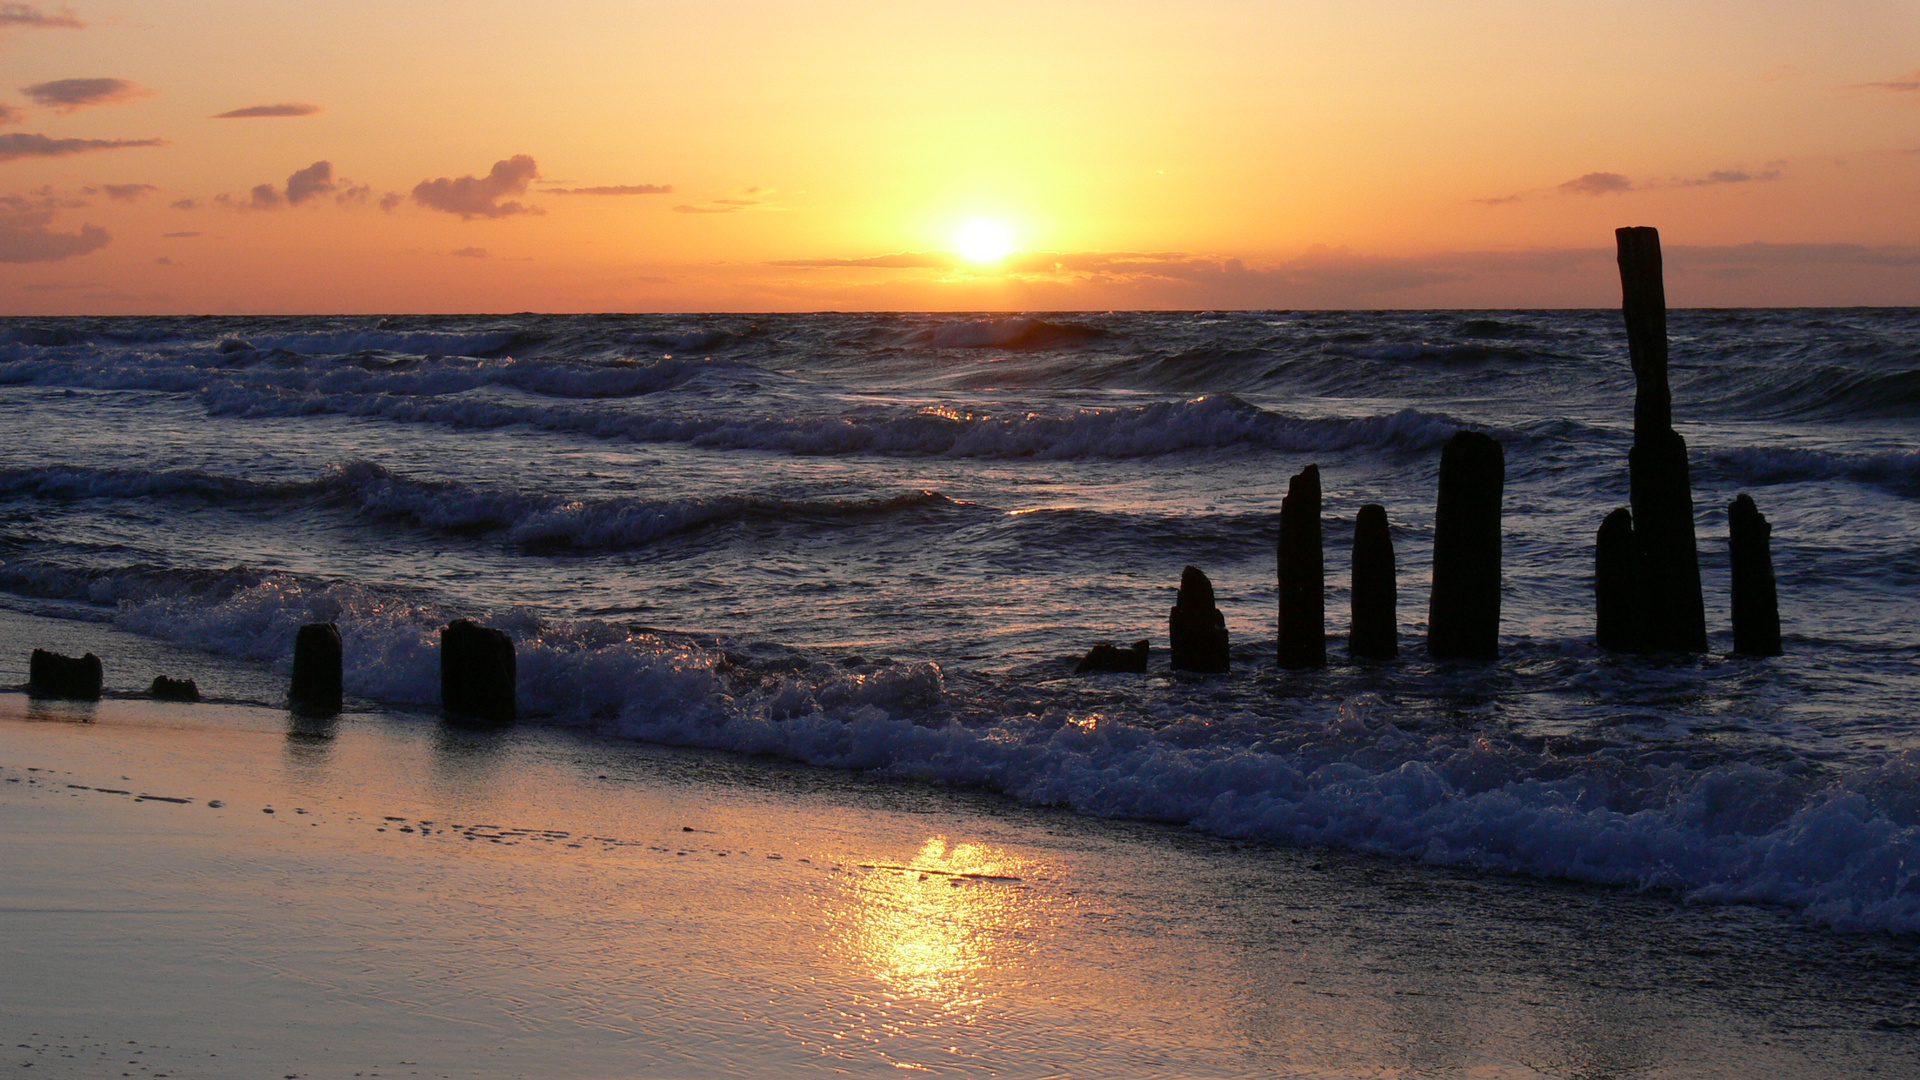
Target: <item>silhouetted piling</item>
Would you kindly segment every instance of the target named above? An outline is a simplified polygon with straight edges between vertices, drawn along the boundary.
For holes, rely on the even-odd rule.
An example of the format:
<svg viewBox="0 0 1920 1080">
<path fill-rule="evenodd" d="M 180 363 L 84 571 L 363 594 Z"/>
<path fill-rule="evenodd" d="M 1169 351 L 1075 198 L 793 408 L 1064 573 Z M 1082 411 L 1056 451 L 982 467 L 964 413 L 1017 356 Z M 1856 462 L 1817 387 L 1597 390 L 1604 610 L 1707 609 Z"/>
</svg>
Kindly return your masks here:
<svg viewBox="0 0 1920 1080">
<path fill-rule="evenodd" d="M 1109 642 L 1096 643 L 1075 668 L 1074 674 L 1103 673 L 1146 673 L 1149 654 L 1149 641 L 1142 638 L 1124 649 Z"/>
<path fill-rule="evenodd" d="M 37 696 L 97 701 L 101 696 L 103 684 L 103 671 L 100 659 L 91 651 L 77 658 L 34 648 L 30 657 L 28 693 Z"/>
<path fill-rule="evenodd" d="M 1451 438 L 1442 452 L 1435 519 L 1432 588 L 1430 598 L 1428 651 L 1435 659 L 1496 659 L 1500 610 L 1501 511 L 1505 460 L 1501 444 L 1485 434 L 1463 430 Z"/>
<path fill-rule="evenodd" d="M 1671 396 L 1667 378 L 1668 350 L 1662 264 L 1657 230 L 1645 226 L 1615 230 L 1623 294 L 1623 312 L 1636 385 L 1634 442 L 1630 454 L 1632 520 L 1637 564 L 1643 651 L 1703 652 L 1708 647 L 1685 441 L 1671 426 Z"/>
<path fill-rule="evenodd" d="M 156 676 L 149 687 L 149 695 L 154 699 L 181 702 L 197 702 L 201 700 L 197 685 L 193 679 L 178 680 L 165 676 Z"/>
<path fill-rule="evenodd" d="M 1317 465 L 1309 465 L 1290 480 L 1288 493 L 1282 501 L 1278 555 L 1278 663 L 1281 668 L 1302 669 L 1326 666 L 1324 615 L 1324 561 L 1321 522 L 1321 489 Z"/>
<path fill-rule="evenodd" d="M 308 715 L 332 715 L 340 711 L 342 704 L 342 645 L 337 626 L 332 623 L 314 623 L 301 626 L 296 636 L 289 702 L 294 711 Z"/>
<path fill-rule="evenodd" d="M 1731 600 L 1735 653 L 1756 656 L 1777 656 L 1783 653 L 1777 602 L 1776 584 L 1770 549 L 1771 526 L 1748 495 L 1742 493 L 1730 504 L 1728 512 L 1732 583 Z"/>
<path fill-rule="evenodd" d="M 1171 665 L 1173 669 L 1209 673 L 1223 673 L 1229 670 L 1228 636 L 1223 615 L 1217 608 L 1211 583 L 1205 574 L 1195 567 L 1188 566 L 1184 568 L 1175 606 L 1171 609 L 1169 621 Z"/>
<path fill-rule="evenodd" d="M 1631 511 L 1623 507 L 1615 510 L 1605 518 L 1597 533 L 1595 565 L 1596 643 L 1602 649 L 1617 652 L 1642 652 L 1639 587 Z"/>
<path fill-rule="evenodd" d="M 481 626 L 467 619 L 459 619 L 449 624 L 441 633 L 441 679 L 443 712 L 451 718 L 496 723 L 510 722 L 516 718 L 516 663 L 513 643 L 505 632 Z"/>
<path fill-rule="evenodd" d="M 1350 656 L 1378 660 L 1393 659 L 1398 654 L 1396 566 L 1390 528 L 1384 507 L 1378 504 L 1367 504 L 1361 508 L 1356 518 L 1352 558 L 1351 619 L 1348 645 Z"/>
</svg>

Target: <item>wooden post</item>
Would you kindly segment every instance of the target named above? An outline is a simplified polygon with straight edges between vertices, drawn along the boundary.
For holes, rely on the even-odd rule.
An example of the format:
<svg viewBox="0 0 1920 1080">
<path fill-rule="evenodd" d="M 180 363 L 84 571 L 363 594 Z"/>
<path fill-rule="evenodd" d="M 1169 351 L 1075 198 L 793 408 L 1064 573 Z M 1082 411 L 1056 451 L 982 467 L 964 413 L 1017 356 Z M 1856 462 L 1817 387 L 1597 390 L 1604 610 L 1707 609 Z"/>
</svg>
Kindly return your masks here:
<svg viewBox="0 0 1920 1080">
<path fill-rule="evenodd" d="M 1278 663 L 1281 668 L 1302 669 L 1325 667 L 1326 661 L 1324 617 L 1324 563 L 1321 521 L 1321 492 L 1317 465 L 1310 465 L 1290 479 L 1289 490 L 1282 502 L 1278 556 Z"/>
<path fill-rule="evenodd" d="M 1616 230 L 1625 324 L 1636 383 L 1634 442 L 1630 454 L 1632 521 L 1637 563 L 1642 634 L 1640 646 L 1645 651 L 1705 652 L 1707 645 L 1686 447 L 1683 438 L 1671 428 L 1671 396 L 1667 378 L 1668 349 L 1662 265 L 1657 230 L 1645 226 Z"/>
<path fill-rule="evenodd" d="M 1211 673 L 1223 673 L 1229 670 L 1229 643 L 1223 615 L 1217 608 L 1211 583 L 1203 572 L 1191 565 L 1184 568 L 1175 606 L 1171 609 L 1169 623 L 1171 665 L 1172 669 Z"/>
<path fill-rule="evenodd" d="M 1597 533 L 1595 566 L 1596 644 L 1603 650 L 1618 652 L 1642 652 L 1639 589 L 1631 510 L 1623 507 L 1615 510 L 1605 518 Z"/>
<path fill-rule="evenodd" d="M 1501 509 L 1504 475 L 1504 454 L 1500 443 L 1483 433 L 1463 431 L 1454 435 L 1442 451 L 1436 510 L 1432 587 L 1430 597 L 1428 653 L 1436 659 L 1471 659 L 1489 661 L 1497 657 L 1500 607 Z"/>
<path fill-rule="evenodd" d="M 91 701 L 100 699 L 103 687 L 103 668 L 99 658 L 91 652 L 75 658 L 35 648 L 30 655 L 28 691 L 29 695 Z"/>
<path fill-rule="evenodd" d="M 303 624 L 296 636 L 289 700 L 292 710 L 305 715 L 328 716 L 338 713 L 342 707 L 343 685 L 342 641 L 336 625 L 332 623 Z"/>
<path fill-rule="evenodd" d="M 1367 504 L 1361 508 L 1356 518 L 1352 558 L 1351 615 L 1348 644 L 1350 656 L 1378 660 L 1393 659 L 1398 653 L 1397 616 L 1397 578 L 1390 526 L 1384 507 L 1378 504 Z"/>
<path fill-rule="evenodd" d="M 517 711 L 516 659 L 512 639 L 502 630 L 484 627 L 464 618 L 451 623 L 441 632 L 441 676 L 443 712 L 450 718 L 504 724 L 515 720 Z"/>
<path fill-rule="evenodd" d="M 1728 513 L 1732 580 L 1731 602 L 1735 653 L 1756 656 L 1777 656 L 1783 653 L 1777 601 L 1776 583 L 1770 549 L 1771 526 L 1750 497 L 1743 492 L 1730 504 Z"/>
</svg>

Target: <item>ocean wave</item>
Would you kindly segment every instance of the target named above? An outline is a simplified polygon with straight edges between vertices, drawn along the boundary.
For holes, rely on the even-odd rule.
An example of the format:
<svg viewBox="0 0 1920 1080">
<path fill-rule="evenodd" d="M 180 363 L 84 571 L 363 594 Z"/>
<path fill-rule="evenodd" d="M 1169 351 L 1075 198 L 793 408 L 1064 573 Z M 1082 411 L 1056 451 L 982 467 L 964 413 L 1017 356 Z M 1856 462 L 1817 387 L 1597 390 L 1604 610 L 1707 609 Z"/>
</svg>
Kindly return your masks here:
<svg viewBox="0 0 1920 1080">
<path fill-rule="evenodd" d="M 465 356 L 418 357 L 371 350 L 331 354 L 321 358 L 229 339 L 213 350 L 164 358 L 101 358 L 92 364 L 75 364 L 70 358 L 39 356 L 0 361 L 0 384 L 78 387 L 102 390 L 140 390 L 212 396 L 225 400 L 252 394 L 275 396 L 321 393 L 335 398 L 442 397 L 491 388 L 511 389 L 535 396 L 569 399 L 597 399 L 638 397 L 676 389 L 706 377 L 762 374 L 759 369 L 743 361 L 699 358 L 664 358 L 642 361 L 483 360 Z"/>
<path fill-rule="evenodd" d="M 351 461 L 330 466 L 324 476 L 308 481 L 265 483 L 189 470 L 92 469 L 69 467 L 0 470 L 0 496 L 23 495 L 66 501 L 93 499 L 184 499 L 237 509 L 301 500 L 342 502 L 366 516 L 436 531 L 466 534 L 504 533 L 507 542 L 528 550 L 618 550 L 642 547 L 674 535 L 735 520 L 836 521 L 924 511 L 952 504 L 944 494 L 925 490 L 867 497 L 794 499 L 757 495 L 655 500 L 634 499 L 574 500 L 454 482 L 413 480 L 370 461 Z"/>
<path fill-rule="evenodd" d="M 1090 324 L 1025 316 L 1008 316 L 944 322 L 909 332 L 901 343 L 941 349 L 964 349 L 995 348 L 1031 350 L 1068 348 L 1107 338 L 1109 332 Z"/>
<path fill-rule="evenodd" d="M 240 416 L 296 416 L 333 412 L 478 430 L 523 424 L 549 431 L 637 442 L 675 442 L 715 449 L 776 451 L 799 455 L 869 454 L 1004 459 L 1140 458 L 1192 451 L 1245 448 L 1306 452 L 1361 448 L 1409 450 L 1437 448 L 1459 427 L 1451 418 L 1412 409 L 1356 418 L 1297 418 L 1265 410 L 1227 394 L 1134 407 L 1006 416 L 939 409 L 795 418 L 724 416 L 713 413 L 652 413 L 536 407 L 504 402 L 268 392 L 250 389 L 211 392 L 204 397 L 210 413 Z"/>
<path fill-rule="evenodd" d="M 1368 695 L 1324 706 L 1296 701 L 1234 706 L 1211 691 L 1134 711 L 1119 697 L 1098 711 L 1027 707 L 1022 689 L 954 691 L 937 663 L 809 657 L 765 644 L 735 653 L 722 643 L 586 620 L 546 622 L 523 610 L 491 619 L 517 641 L 522 714 L 651 742 L 766 755 L 901 779 L 994 790 L 1027 802 L 1103 816 L 1180 824 L 1225 837 L 1368 852 L 1435 863 L 1676 893 L 1692 901 L 1781 903 L 1835 928 L 1920 933 L 1920 753 L 1910 752 L 1840 772 L 1627 745 L 1556 750 L 1443 724 L 1425 724 Z M 437 633 L 451 612 L 342 584 L 318 586 L 276 575 L 235 581 L 223 595 L 152 595 L 146 583 L 121 604 L 115 623 L 128 630 L 285 667 L 300 623 L 331 620 L 341 625 L 349 693 L 393 705 L 428 708 L 437 705 Z M 1219 710 L 1250 709 L 1259 716 L 1224 716 Z"/>
<path fill-rule="evenodd" d="M 1756 484 L 1773 484 L 1815 480 L 1843 479 L 1910 496 L 1920 495 L 1920 450 L 1890 450 L 1866 454 L 1851 454 L 1820 450 L 1789 448 L 1747 447 L 1708 454 L 1710 464 L 1742 482 Z"/>
</svg>

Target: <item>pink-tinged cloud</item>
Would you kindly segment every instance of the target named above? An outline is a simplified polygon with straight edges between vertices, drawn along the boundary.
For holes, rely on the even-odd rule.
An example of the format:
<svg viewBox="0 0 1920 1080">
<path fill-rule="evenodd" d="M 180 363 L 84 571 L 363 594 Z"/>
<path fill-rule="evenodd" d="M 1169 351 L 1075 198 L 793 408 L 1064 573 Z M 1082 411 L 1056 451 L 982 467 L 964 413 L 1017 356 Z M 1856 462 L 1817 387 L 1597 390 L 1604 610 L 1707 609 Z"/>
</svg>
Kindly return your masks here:
<svg viewBox="0 0 1920 1080">
<path fill-rule="evenodd" d="M 142 183 L 131 184 L 103 184 L 82 189 L 85 194 L 103 194 L 111 200 L 129 202 L 133 202 L 158 189 L 155 185 Z"/>
<path fill-rule="evenodd" d="M 320 106 L 304 103 L 279 103 L 240 108 L 217 114 L 212 117 L 217 119 L 301 117 L 315 114 L 321 111 Z"/>
<path fill-rule="evenodd" d="M 290 204 L 299 205 L 309 200 L 336 191 L 330 161 L 321 160 L 291 174 L 286 182 L 285 197 Z"/>
<path fill-rule="evenodd" d="M 487 258 L 490 254 L 486 248 L 470 246 L 454 250 L 450 254 L 456 257 L 479 259 Z"/>
<path fill-rule="evenodd" d="M 745 188 L 743 195 L 738 197 L 711 199 L 706 205 L 680 204 L 672 208 L 675 213 L 698 214 L 726 214 L 735 213 L 768 205 L 768 201 L 775 192 L 759 187 Z"/>
<path fill-rule="evenodd" d="M 83 28 L 86 24 L 69 11 L 64 10 L 54 15 L 46 15 L 37 6 L 21 3 L 0 3 L 0 29 L 15 27 L 40 28 L 65 28 L 76 29 Z"/>
<path fill-rule="evenodd" d="M 525 194 L 531 181 L 538 177 L 538 166 L 532 157 L 524 154 L 496 162 L 486 177 L 441 178 L 421 181 L 413 190 L 412 197 L 415 202 L 428 208 L 459 215 L 466 220 L 477 218 L 497 218 L 521 214 L 544 214 L 544 209 L 511 201 L 507 197 Z"/>
<path fill-rule="evenodd" d="M 1558 190 L 1563 193 L 1596 196 L 1624 193 L 1633 189 L 1634 185 L 1628 178 L 1620 174 L 1607 172 L 1596 172 L 1587 174 L 1558 185 Z"/>
<path fill-rule="evenodd" d="M 0 263 L 28 263 L 57 261 L 86 254 L 105 246 L 110 242 L 109 234 L 98 226 L 84 225 L 78 233 L 57 232 L 48 228 L 53 216 L 50 210 L 28 213 L 0 214 Z"/>
<path fill-rule="evenodd" d="M 1688 187 L 1709 186 L 1734 183 L 1765 182 L 1780 179 L 1781 171 L 1777 168 L 1772 168 L 1753 175 L 1742 170 L 1717 170 L 1710 172 L 1704 177 L 1679 181 L 1677 186 Z"/>
<path fill-rule="evenodd" d="M 203 235 L 200 231 L 178 231 L 161 234 L 165 238 L 191 238 Z"/>
<path fill-rule="evenodd" d="M 383 211 L 390 212 L 405 202 L 405 198 L 399 192 L 388 192 L 381 197 L 378 203 L 379 208 Z"/>
<path fill-rule="evenodd" d="M 23 123 L 27 118 L 26 112 L 18 107 L 4 103 L 0 103 L 0 125 L 7 125 Z"/>
<path fill-rule="evenodd" d="M 0 162 L 24 158 L 58 157 L 81 153 L 131 147 L 164 146 L 164 141 L 159 139 L 117 140 L 69 138 L 56 139 L 42 134 L 13 133 L 0 136 Z"/>
<path fill-rule="evenodd" d="M 544 194 L 604 196 L 622 196 L 668 194 L 673 193 L 674 189 L 672 185 L 638 184 L 640 185 L 625 185 L 543 189 Z"/>
<path fill-rule="evenodd" d="M 152 92 L 127 80 L 115 78 L 76 78 L 57 80 L 23 87 L 22 92 L 38 105 L 51 108 L 64 115 L 83 108 L 122 103 L 149 96 Z"/>
<path fill-rule="evenodd" d="M 189 211 L 195 210 L 199 208 L 200 204 L 197 199 L 189 198 L 177 200 L 170 204 L 170 208 L 178 210 Z"/>
<path fill-rule="evenodd" d="M 274 209 L 281 205 L 285 198 L 270 184 L 255 185 L 250 194 L 250 205 L 255 209 Z"/>
</svg>

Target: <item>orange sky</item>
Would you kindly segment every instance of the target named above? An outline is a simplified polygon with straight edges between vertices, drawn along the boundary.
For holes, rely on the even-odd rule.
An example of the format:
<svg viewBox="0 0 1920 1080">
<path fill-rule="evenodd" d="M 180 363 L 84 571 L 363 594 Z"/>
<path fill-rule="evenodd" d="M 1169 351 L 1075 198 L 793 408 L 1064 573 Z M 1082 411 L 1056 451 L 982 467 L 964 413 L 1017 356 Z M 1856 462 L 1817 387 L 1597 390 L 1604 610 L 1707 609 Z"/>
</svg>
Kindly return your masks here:
<svg viewBox="0 0 1920 1080">
<path fill-rule="evenodd" d="M 1662 229 L 1673 305 L 1920 304 L 1920 4 L 1887 2 L 1493 0 L 1088 2 L 565 2 L 112 3 L 81 0 L 73 7 L 0 3 L 0 314 L 709 310 L 1615 306 L 1612 228 L 1645 223 Z M 999 261 L 972 262 L 954 253 L 969 222 L 997 223 L 1015 250 Z"/>
</svg>

